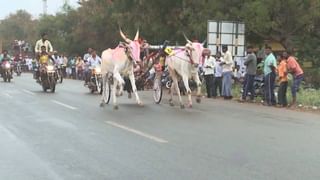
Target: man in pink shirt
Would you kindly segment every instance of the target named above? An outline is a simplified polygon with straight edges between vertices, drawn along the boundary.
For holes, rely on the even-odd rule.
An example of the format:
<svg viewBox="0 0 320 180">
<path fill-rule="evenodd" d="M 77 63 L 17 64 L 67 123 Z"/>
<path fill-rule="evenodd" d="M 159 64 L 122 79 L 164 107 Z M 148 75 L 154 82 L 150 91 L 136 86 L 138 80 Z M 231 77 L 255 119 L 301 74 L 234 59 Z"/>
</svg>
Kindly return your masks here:
<svg viewBox="0 0 320 180">
<path fill-rule="evenodd" d="M 292 74 L 293 78 L 293 81 L 291 89 L 292 95 L 292 102 L 290 106 L 294 106 L 296 105 L 297 95 L 296 95 L 299 90 L 299 87 L 303 79 L 304 72 L 303 71 L 299 64 L 294 56 L 290 55 L 293 53 L 289 53 L 290 52 L 282 54 L 287 57 L 287 66 L 288 72 Z"/>
</svg>

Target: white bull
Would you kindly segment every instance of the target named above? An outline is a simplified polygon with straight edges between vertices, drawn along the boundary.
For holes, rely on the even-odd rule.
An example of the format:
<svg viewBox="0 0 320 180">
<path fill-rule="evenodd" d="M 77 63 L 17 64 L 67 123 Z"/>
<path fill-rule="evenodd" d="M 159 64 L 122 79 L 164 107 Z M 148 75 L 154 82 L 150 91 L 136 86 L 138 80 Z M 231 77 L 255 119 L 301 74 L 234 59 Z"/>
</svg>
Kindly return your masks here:
<svg viewBox="0 0 320 180">
<path fill-rule="evenodd" d="M 107 84 L 109 80 L 113 80 L 112 93 L 113 103 L 114 109 L 118 109 L 117 100 L 117 96 L 122 95 L 123 91 L 123 86 L 125 82 L 121 76 L 129 76 L 130 82 L 138 104 L 143 105 L 138 95 L 135 80 L 133 69 L 134 69 L 134 63 L 140 61 L 140 45 L 138 41 L 139 31 L 137 31 L 136 35 L 133 41 L 129 39 L 123 34 L 120 29 L 120 34 L 127 44 L 120 45 L 114 49 L 108 49 L 102 52 L 102 57 L 101 70 L 103 77 L 103 87 L 102 98 L 100 106 L 104 106 L 107 101 L 107 94 L 109 86 Z M 117 92 L 117 87 L 120 87 L 119 92 Z"/>
<path fill-rule="evenodd" d="M 174 50 L 173 55 L 167 57 L 166 62 L 168 66 L 170 75 L 173 81 L 171 88 L 171 97 L 169 101 L 171 106 L 174 106 L 173 101 L 173 93 L 175 88 L 178 95 L 180 103 L 180 107 L 184 109 L 184 104 L 183 104 L 178 83 L 178 75 L 181 76 L 188 95 L 188 106 L 192 108 L 192 103 L 191 90 L 189 86 L 189 79 L 193 78 L 197 85 L 197 102 L 200 103 L 201 99 L 201 83 L 198 72 L 198 67 L 201 62 L 202 58 L 203 44 L 196 42 L 192 42 L 185 37 L 187 41 L 187 43 L 184 49 L 178 49 Z"/>
</svg>

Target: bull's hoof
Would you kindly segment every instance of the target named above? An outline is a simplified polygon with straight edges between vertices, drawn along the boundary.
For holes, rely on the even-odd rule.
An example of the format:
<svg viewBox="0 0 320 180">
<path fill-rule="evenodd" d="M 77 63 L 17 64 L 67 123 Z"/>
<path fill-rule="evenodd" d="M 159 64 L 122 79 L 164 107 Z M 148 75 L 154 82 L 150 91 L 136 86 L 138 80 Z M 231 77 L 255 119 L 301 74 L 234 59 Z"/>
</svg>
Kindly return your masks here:
<svg viewBox="0 0 320 180">
<path fill-rule="evenodd" d="M 192 108 L 194 106 L 192 104 L 188 104 L 188 108 Z"/>
<path fill-rule="evenodd" d="M 130 93 L 128 93 L 128 98 L 131 99 L 132 98 L 132 94 Z"/>
<path fill-rule="evenodd" d="M 101 102 L 100 105 L 100 107 L 104 107 L 105 105 L 105 103 Z"/>
<path fill-rule="evenodd" d="M 201 98 L 199 97 L 197 97 L 196 100 L 197 103 L 201 103 Z"/>
<path fill-rule="evenodd" d="M 136 104 L 138 104 L 138 106 L 143 107 L 144 107 L 144 104 L 141 102 Z"/>
<path fill-rule="evenodd" d="M 170 106 L 172 106 L 173 108 L 174 104 L 171 100 L 171 102 L 169 102 Z"/>
<path fill-rule="evenodd" d="M 182 103 L 180 106 L 181 109 L 185 109 L 185 107 Z"/>
<path fill-rule="evenodd" d="M 118 110 L 119 108 L 118 104 L 117 106 L 116 104 L 113 108 L 114 110 Z"/>
</svg>

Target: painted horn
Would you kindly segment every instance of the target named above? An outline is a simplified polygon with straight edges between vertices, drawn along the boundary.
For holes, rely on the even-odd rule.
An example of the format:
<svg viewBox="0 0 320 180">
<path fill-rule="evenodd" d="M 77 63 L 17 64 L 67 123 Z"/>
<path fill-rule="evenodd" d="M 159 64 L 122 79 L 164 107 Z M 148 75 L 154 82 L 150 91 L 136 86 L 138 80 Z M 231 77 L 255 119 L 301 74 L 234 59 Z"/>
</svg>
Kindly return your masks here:
<svg viewBox="0 0 320 180">
<path fill-rule="evenodd" d="M 184 32 L 183 35 L 185 39 L 188 43 L 192 43 L 186 36 Z"/>
<path fill-rule="evenodd" d="M 137 41 L 139 37 L 139 29 L 138 29 L 136 34 L 134 40 Z"/>
<path fill-rule="evenodd" d="M 203 46 L 206 44 L 207 40 L 205 39 L 202 43 Z"/>
<path fill-rule="evenodd" d="M 120 27 L 120 34 L 123 39 L 128 43 L 132 42 L 131 41 L 130 39 L 125 36 Z"/>
</svg>

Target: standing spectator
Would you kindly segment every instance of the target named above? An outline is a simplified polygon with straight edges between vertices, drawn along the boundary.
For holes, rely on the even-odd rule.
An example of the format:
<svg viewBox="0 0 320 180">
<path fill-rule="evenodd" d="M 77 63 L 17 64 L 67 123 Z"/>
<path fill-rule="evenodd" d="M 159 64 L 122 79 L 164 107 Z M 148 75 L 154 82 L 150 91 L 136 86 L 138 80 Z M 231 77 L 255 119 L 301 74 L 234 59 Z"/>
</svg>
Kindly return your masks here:
<svg viewBox="0 0 320 180">
<path fill-rule="evenodd" d="M 62 53 L 63 65 L 62 70 L 64 78 L 68 77 L 67 76 L 67 72 L 68 58 L 63 54 Z"/>
<path fill-rule="evenodd" d="M 213 89 L 213 97 L 216 98 L 218 93 L 217 94 L 217 90 L 219 90 L 219 96 L 222 96 L 222 77 L 223 69 L 221 63 L 222 61 L 221 52 L 217 52 L 216 57 L 215 63 L 214 66 L 214 72 Z"/>
<path fill-rule="evenodd" d="M 213 84 L 214 66 L 214 58 L 209 55 L 211 55 L 211 51 L 209 49 L 205 49 L 203 52 L 204 60 L 203 71 L 204 69 L 204 77 L 206 82 L 207 96 L 209 98 L 211 98 L 213 94 Z"/>
<path fill-rule="evenodd" d="M 232 95 L 231 89 L 232 87 L 232 72 L 234 65 L 233 59 L 231 54 L 228 50 L 228 46 L 227 45 L 223 45 L 222 49 L 224 54 L 223 59 L 223 61 L 221 62 L 223 69 L 222 89 L 222 94 L 226 100 L 230 100 L 233 98 Z"/>
<path fill-rule="evenodd" d="M 304 77 L 304 73 L 301 67 L 294 56 L 293 57 L 292 52 L 286 52 L 285 51 L 284 56 L 287 57 L 287 66 L 288 72 L 292 74 L 293 78 L 293 81 L 291 89 L 292 97 L 292 103 L 289 105 L 292 107 L 296 105 L 297 97 L 297 93 L 299 90 L 300 85 Z"/>
<path fill-rule="evenodd" d="M 284 54 L 279 58 L 280 62 L 278 66 L 278 73 L 280 85 L 278 92 L 278 104 L 282 107 L 286 107 L 287 105 L 287 99 L 286 95 L 288 83 L 287 73 L 288 74 L 287 70 L 286 55 Z"/>
<path fill-rule="evenodd" d="M 272 52 L 272 48 L 269 46 L 267 46 L 266 49 L 266 54 L 267 56 L 264 62 L 264 69 L 265 87 L 265 105 L 272 106 L 276 105 L 276 103 L 274 91 L 275 86 L 276 70 L 277 64 L 276 59 Z"/>
<path fill-rule="evenodd" d="M 69 69 L 70 73 L 70 78 L 75 79 L 76 79 L 76 61 L 75 57 L 71 57 L 69 60 L 69 66 L 68 64 L 70 71 Z"/>
<path fill-rule="evenodd" d="M 77 59 L 76 65 L 77 79 L 82 80 L 83 80 L 83 74 L 84 62 L 80 56 L 78 56 Z"/>
<path fill-rule="evenodd" d="M 246 70 L 245 79 L 243 83 L 243 92 L 240 101 L 246 101 L 247 96 L 250 91 L 250 100 L 253 101 L 254 101 L 255 94 L 254 87 L 254 79 L 256 74 L 257 68 L 257 58 L 254 52 L 253 53 L 253 48 L 252 46 L 248 46 L 247 51 L 247 55 L 245 59 L 244 64 L 246 66 Z"/>
</svg>

